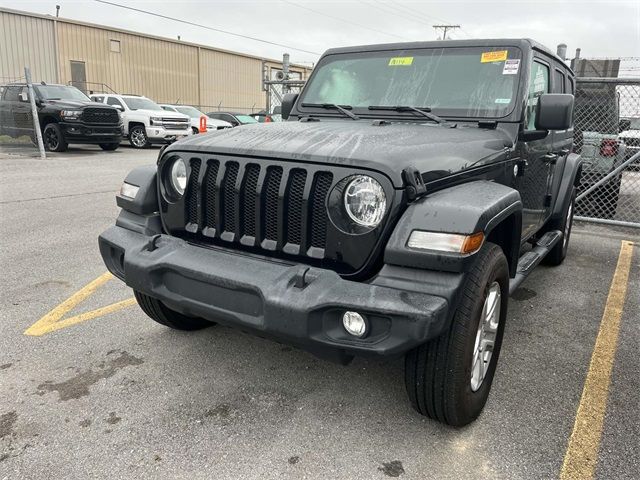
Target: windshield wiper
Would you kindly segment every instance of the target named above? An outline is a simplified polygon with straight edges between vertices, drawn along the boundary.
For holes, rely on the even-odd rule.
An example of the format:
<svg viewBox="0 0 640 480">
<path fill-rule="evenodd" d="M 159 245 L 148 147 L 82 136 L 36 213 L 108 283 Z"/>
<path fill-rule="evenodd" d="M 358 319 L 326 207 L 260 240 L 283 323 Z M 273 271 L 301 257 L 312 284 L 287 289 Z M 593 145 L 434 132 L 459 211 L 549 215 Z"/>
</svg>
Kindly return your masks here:
<svg viewBox="0 0 640 480">
<path fill-rule="evenodd" d="M 420 108 L 412 106 L 369 106 L 368 109 L 371 110 L 386 110 L 400 112 L 412 111 L 420 114 L 439 124 L 447 123 L 447 120 L 432 113 L 430 107 L 420 107 Z"/>
<path fill-rule="evenodd" d="M 333 109 L 337 110 L 341 113 L 355 120 L 360 120 L 360 117 L 347 110 L 353 108 L 349 105 L 340 105 L 328 103 L 302 103 L 301 107 L 307 107 L 329 109 Z"/>
</svg>

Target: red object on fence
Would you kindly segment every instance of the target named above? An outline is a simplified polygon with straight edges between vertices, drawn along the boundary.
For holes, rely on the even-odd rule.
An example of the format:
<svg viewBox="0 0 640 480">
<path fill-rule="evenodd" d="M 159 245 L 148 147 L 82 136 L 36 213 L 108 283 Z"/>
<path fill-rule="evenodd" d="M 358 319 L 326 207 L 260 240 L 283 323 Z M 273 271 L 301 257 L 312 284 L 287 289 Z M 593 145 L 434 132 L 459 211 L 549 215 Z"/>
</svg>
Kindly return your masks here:
<svg viewBox="0 0 640 480">
<path fill-rule="evenodd" d="M 203 114 L 200 118 L 199 127 L 199 132 L 202 133 L 206 133 L 207 131 L 207 117 L 204 115 Z"/>
</svg>

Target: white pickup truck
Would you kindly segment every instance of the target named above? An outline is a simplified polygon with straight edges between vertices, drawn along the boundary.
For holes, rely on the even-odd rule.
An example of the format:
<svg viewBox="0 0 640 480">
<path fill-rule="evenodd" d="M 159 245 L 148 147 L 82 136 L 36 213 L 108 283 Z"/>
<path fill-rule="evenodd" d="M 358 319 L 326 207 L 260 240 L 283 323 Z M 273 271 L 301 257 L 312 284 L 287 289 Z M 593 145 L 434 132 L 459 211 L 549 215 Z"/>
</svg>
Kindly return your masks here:
<svg viewBox="0 0 640 480">
<path fill-rule="evenodd" d="M 202 116 L 206 117 L 206 127 L 207 131 L 221 130 L 234 127 L 232 124 L 223 120 L 215 119 L 209 117 L 204 113 L 192 106 L 180 105 L 160 104 L 161 108 L 166 111 L 181 113 L 190 117 L 191 121 L 191 127 L 194 134 L 198 134 L 200 131 L 200 119 Z"/>
<path fill-rule="evenodd" d="M 167 112 L 147 97 L 135 95 L 95 94 L 90 97 L 93 101 L 114 106 L 121 112 L 124 134 L 134 148 L 145 148 L 153 144 L 171 143 L 192 134 L 191 121 L 188 116 L 175 112 Z"/>
</svg>

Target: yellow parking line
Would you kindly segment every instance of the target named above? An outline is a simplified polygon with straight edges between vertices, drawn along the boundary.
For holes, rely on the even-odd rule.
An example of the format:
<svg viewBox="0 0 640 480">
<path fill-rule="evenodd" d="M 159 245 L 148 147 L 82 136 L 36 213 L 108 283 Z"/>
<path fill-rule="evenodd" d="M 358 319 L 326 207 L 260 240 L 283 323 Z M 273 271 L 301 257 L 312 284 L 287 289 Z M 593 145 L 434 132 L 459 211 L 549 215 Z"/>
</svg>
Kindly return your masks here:
<svg viewBox="0 0 640 480">
<path fill-rule="evenodd" d="M 136 300 L 133 298 L 129 299 L 88 312 L 64 319 L 63 318 L 66 314 L 91 295 L 101 286 L 113 277 L 111 273 L 107 272 L 91 282 L 70 297 L 48 313 L 30 327 L 24 333 L 25 335 L 38 336 L 88 320 L 117 311 L 134 304 Z"/>
<path fill-rule="evenodd" d="M 588 480 L 594 477 L 606 409 L 622 314 L 626 295 L 633 250 L 633 242 L 623 241 L 620 250 L 618 261 L 611 285 L 592 355 L 580 402 L 560 473 L 560 480 Z"/>
</svg>

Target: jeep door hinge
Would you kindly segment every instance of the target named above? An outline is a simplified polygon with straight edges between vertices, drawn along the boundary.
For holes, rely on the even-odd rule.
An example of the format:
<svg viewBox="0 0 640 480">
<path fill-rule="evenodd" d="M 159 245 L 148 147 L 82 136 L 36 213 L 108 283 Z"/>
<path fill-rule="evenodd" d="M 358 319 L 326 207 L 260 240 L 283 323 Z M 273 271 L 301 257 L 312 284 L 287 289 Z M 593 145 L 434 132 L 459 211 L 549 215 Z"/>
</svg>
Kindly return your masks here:
<svg viewBox="0 0 640 480">
<path fill-rule="evenodd" d="M 412 201 L 426 193 L 427 190 L 420 172 L 415 167 L 411 166 L 406 168 L 402 171 L 402 175 L 405 191 L 409 200 Z"/>
</svg>

